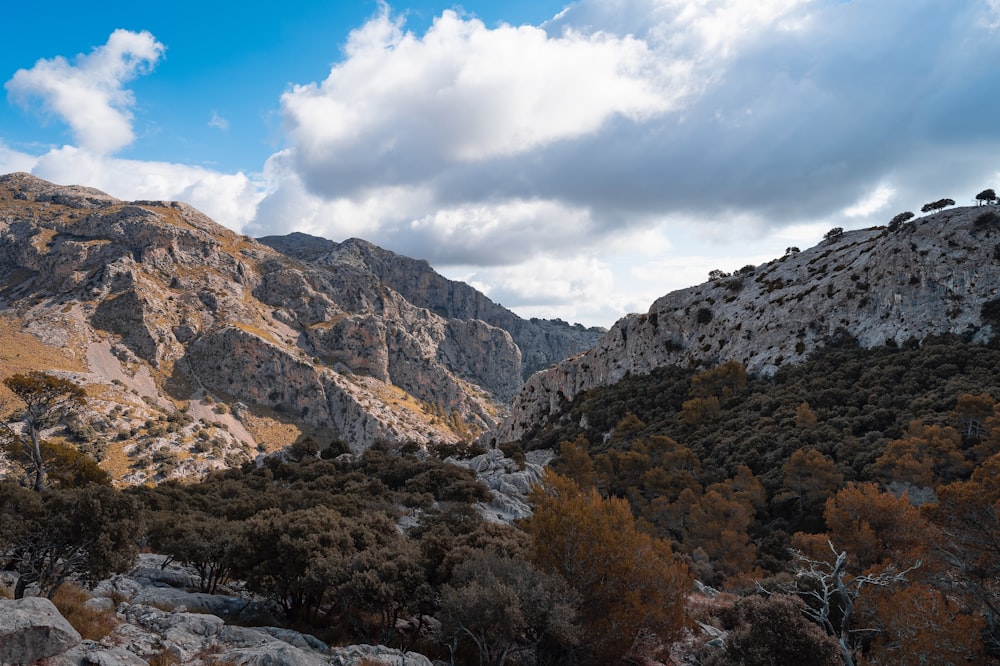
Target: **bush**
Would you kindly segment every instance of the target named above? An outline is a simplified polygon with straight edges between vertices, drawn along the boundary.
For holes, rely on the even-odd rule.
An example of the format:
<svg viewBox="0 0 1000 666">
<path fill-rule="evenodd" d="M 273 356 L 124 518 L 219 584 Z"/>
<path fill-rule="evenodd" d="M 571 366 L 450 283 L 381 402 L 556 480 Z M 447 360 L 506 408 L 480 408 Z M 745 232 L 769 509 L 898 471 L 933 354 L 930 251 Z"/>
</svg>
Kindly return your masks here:
<svg viewBox="0 0 1000 666">
<path fill-rule="evenodd" d="M 774 666 L 782 664 L 812 664 L 818 666 L 839 666 L 842 662 L 837 641 L 801 613 L 805 605 L 799 598 L 787 595 L 775 595 L 766 598 L 757 596 L 739 599 L 727 615 L 727 625 L 730 630 L 724 648 L 703 662 L 708 666 Z"/>
</svg>

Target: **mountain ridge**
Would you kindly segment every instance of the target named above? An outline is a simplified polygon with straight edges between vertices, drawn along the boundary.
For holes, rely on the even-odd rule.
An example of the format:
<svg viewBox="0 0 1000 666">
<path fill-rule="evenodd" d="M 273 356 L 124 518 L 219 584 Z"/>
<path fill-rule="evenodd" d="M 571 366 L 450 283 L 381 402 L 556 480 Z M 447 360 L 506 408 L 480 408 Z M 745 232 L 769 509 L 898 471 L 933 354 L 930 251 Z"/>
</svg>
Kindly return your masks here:
<svg viewBox="0 0 1000 666">
<path fill-rule="evenodd" d="M 19 358 L 20 349 L 0 350 L 0 370 L 6 375 L 31 369 L 56 370 L 87 386 L 97 411 L 83 429 L 93 440 L 113 442 L 94 452 L 102 460 L 118 459 L 116 476 L 140 482 L 146 478 L 138 469 L 158 469 L 155 478 L 190 473 L 211 464 L 235 464 L 308 435 L 322 441 L 339 439 L 358 451 L 381 441 L 427 445 L 468 441 L 497 423 L 522 381 L 522 355 L 510 332 L 480 319 L 442 316 L 411 302 L 361 260 L 312 262 L 283 253 L 222 227 L 189 205 L 175 202 L 121 201 L 92 188 L 56 185 L 26 174 L 0 175 L 0 316 L 12 342 L 29 335 L 43 346 L 33 359 Z M 596 338 L 598 332 L 555 326 L 550 354 Z M 368 253 L 379 258 L 384 274 L 398 260 L 397 282 L 408 266 L 421 265 L 423 275 L 435 275 L 429 266 L 371 246 Z M 468 291 L 441 278 L 437 282 L 460 296 Z"/>
<path fill-rule="evenodd" d="M 881 227 L 845 232 L 834 230 L 819 244 L 802 252 L 790 247 L 784 256 L 759 266 L 747 266 L 732 275 L 715 273 L 710 281 L 661 296 L 646 313 L 627 315 L 614 324 L 595 347 L 531 376 L 513 402 L 511 414 L 492 435 L 497 442 L 515 441 L 559 411 L 560 406 L 589 389 L 612 384 L 631 374 L 648 374 L 652 369 L 667 365 L 710 366 L 730 360 L 740 361 L 750 372 L 771 374 L 783 363 L 799 361 L 833 337 L 847 335 L 867 347 L 908 342 L 946 333 L 962 334 L 977 342 L 986 342 L 1000 331 L 998 291 L 1000 276 L 1000 219 L 993 205 L 951 209 L 915 219 L 892 230 Z"/>
</svg>

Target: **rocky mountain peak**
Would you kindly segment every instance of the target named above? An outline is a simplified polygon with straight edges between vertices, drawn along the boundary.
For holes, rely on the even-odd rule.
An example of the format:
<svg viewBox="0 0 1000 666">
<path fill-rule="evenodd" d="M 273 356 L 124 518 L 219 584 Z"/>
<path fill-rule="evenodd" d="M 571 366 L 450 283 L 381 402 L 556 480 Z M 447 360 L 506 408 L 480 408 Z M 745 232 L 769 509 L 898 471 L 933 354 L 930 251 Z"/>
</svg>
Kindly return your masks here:
<svg viewBox="0 0 1000 666">
<path fill-rule="evenodd" d="M 321 442 L 339 438 L 358 451 L 380 441 L 428 444 L 467 441 L 498 423 L 523 380 L 522 340 L 535 362 L 547 364 L 592 345 L 599 332 L 523 321 L 467 286 L 444 279 L 423 262 L 403 257 L 356 239 L 339 243 L 298 234 L 259 242 L 226 229 L 188 205 L 174 202 L 121 201 L 92 188 L 59 186 L 23 173 L 0 176 L 0 328 L 0 374 L 37 370 L 61 372 L 88 387 L 90 413 L 76 436 L 119 477 L 134 480 L 192 473 L 207 466 L 233 464 L 308 435 Z"/>
</svg>

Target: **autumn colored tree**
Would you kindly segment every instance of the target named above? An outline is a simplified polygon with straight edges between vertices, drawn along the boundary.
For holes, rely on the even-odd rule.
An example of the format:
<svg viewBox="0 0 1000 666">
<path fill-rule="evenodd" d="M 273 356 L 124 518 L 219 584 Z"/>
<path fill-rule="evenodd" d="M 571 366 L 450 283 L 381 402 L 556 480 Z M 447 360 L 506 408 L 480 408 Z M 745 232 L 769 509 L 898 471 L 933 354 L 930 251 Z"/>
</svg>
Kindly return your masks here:
<svg viewBox="0 0 1000 666">
<path fill-rule="evenodd" d="M 38 492 L 45 487 L 47 462 L 43 453 L 42 432 L 58 424 L 81 403 L 85 394 L 83 389 L 72 381 L 39 371 L 34 371 L 27 374 L 15 374 L 2 381 L 24 406 L 7 415 L 3 427 L 3 435 L 9 449 L 22 453 L 27 460 L 32 477 L 31 487 Z"/>
<path fill-rule="evenodd" d="M 875 469 L 887 482 L 920 487 L 933 487 L 941 483 L 946 483 L 967 476 L 973 467 L 965 458 L 960 449 L 962 441 L 961 435 L 953 428 L 924 424 L 918 421 L 912 421 L 905 437 L 889 442 L 885 451 L 875 462 Z"/>
<path fill-rule="evenodd" d="M 573 441 L 564 441 L 560 443 L 560 454 L 557 468 L 564 474 L 573 480 L 584 489 L 595 485 L 595 475 L 594 464 L 588 452 L 589 444 L 585 437 L 581 434 Z"/>
<path fill-rule="evenodd" d="M 814 449 L 807 450 L 799 449 L 792 454 L 782 468 L 784 473 L 783 488 L 775 495 L 775 503 L 793 501 L 800 516 L 810 513 L 835 492 L 843 484 L 843 476 L 837 468 L 834 462 L 819 451 Z"/>
<path fill-rule="evenodd" d="M 721 411 L 721 405 L 718 397 L 714 396 L 698 397 L 691 398 L 683 402 L 680 414 L 680 418 L 683 423 L 692 426 L 697 426 L 707 422 L 710 422 L 720 415 Z"/>
<path fill-rule="evenodd" d="M 818 420 L 815 414 L 807 402 L 802 402 L 796 409 L 796 426 L 802 428 L 811 429 L 817 426 Z"/>
<path fill-rule="evenodd" d="M 937 490 L 938 502 L 921 508 L 941 532 L 941 537 L 936 543 L 936 553 L 954 573 L 950 580 L 954 589 L 980 608 L 987 624 L 983 633 L 985 649 L 992 655 L 1000 657 L 1000 536 L 1000 453 L 986 460 L 973 474 L 971 479 L 941 486 Z"/>
<path fill-rule="evenodd" d="M 627 501 L 615 498 L 604 499 L 593 489 L 584 490 L 567 478 L 549 472 L 542 486 L 537 487 L 529 497 L 536 507 L 526 526 L 531 537 L 532 559 L 541 570 L 558 574 L 578 592 L 582 600 L 584 633 L 595 662 L 603 664 L 618 663 L 630 650 L 641 632 L 653 632 L 666 644 L 674 640 L 684 626 L 684 601 L 691 585 L 691 577 L 685 566 L 675 561 L 667 542 L 638 531 Z"/>
<path fill-rule="evenodd" d="M 748 378 L 745 367 L 738 361 L 730 360 L 714 368 L 700 372 L 691 378 L 691 385 L 689 396 L 693 398 L 705 398 L 713 396 L 725 401 L 746 389 Z"/>
<path fill-rule="evenodd" d="M 972 638 L 981 635 L 984 625 L 983 617 L 971 613 L 954 599 L 940 590 L 921 584 L 912 584 L 883 592 L 878 595 L 876 614 L 878 631 L 866 655 L 867 663 L 891 666 L 910 666 L 916 664 L 958 665 L 987 663 L 982 642 Z"/>
<path fill-rule="evenodd" d="M 736 499 L 727 499 L 715 489 L 709 489 L 692 508 L 684 535 L 683 547 L 686 552 L 692 552 L 699 548 L 708 558 L 709 567 L 698 567 L 697 576 L 716 586 L 725 579 L 751 570 L 755 559 L 756 549 L 749 536 L 748 530 L 753 520 L 754 512 L 752 506 L 748 506 Z"/>
<path fill-rule="evenodd" d="M 921 560 L 934 537 L 931 525 L 905 497 L 898 498 L 890 493 L 882 492 L 874 483 L 850 484 L 827 500 L 824 516 L 827 528 L 827 535 L 838 547 L 850 553 L 855 566 L 863 572 L 875 567 Z"/>
</svg>

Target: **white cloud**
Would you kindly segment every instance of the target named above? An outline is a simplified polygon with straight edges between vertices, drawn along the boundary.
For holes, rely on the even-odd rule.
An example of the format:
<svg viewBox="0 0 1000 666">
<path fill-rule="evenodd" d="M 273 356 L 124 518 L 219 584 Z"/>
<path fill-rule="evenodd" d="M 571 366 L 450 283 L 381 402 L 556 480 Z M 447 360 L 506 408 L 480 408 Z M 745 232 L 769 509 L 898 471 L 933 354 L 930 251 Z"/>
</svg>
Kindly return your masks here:
<svg viewBox="0 0 1000 666">
<path fill-rule="evenodd" d="M 895 194 L 895 190 L 891 187 L 884 185 L 880 185 L 855 204 L 849 207 L 844 209 L 844 215 L 850 218 L 867 218 L 878 211 L 883 210 Z"/>
<path fill-rule="evenodd" d="M 68 146 L 51 151 L 39 158 L 31 170 L 33 174 L 59 184 L 80 184 L 100 189 L 120 199 L 175 200 L 188 202 L 218 222 L 238 231 L 252 219 L 262 195 L 257 184 L 242 173 L 225 174 L 198 167 L 161 162 L 126 160 L 95 154 L 77 147 Z"/>
<path fill-rule="evenodd" d="M 31 172 L 38 159 L 37 157 L 11 149 L 0 140 L 0 174 L 5 174 L 15 172 Z"/>
<path fill-rule="evenodd" d="M 215 111 L 213 109 L 208 125 L 211 127 L 225 131 L 229 129 L 229 121 L 225 118 L 221 116 Z"/>
<path fill-rule="evenodd" d="M 657 60 L 643 41 L 602 33 L 585 34 L 569 30 L 552 39 L 542 29 L 529 26 L 487 28 L 477 19 L 464 19 L 446 10 L 422 37 L 403 30 L 401 22 L 385 12 L 352 33 L 345 51 L 347 56 L 321 84 L 296 85 L 281 98 L 289 137 L 311 189 L 331 195 L 349 194 L 366 187 L 423 179 L 448 166 L 522 154 L 558 142 L 594 132 L 615 116 L 640 121 L 671 109 L 685 92 L 684 70 Z"/>
<path fill-rule="evenodd" d="M 5 85 L 10 97 L 26 105 L 30 99 L 38 97 L 47 111 L 58 116 L 70 126 L 76 139 L 84 149 L 101 154 L 110 153 L 130 144 L 134 139 L 131 108 L 134 104 L 133 94 L 123 87 L 125 83 L 151 70 L 162 56 L 165 47 L 148 32 L 132 32 L 120 29 L 113 32 L 105 45 L 96 48 L 89 54 L 77 55 L 72 65 L 63 57 L 39 60 L 31 69 L 19 69 Z"/>
</svg>

